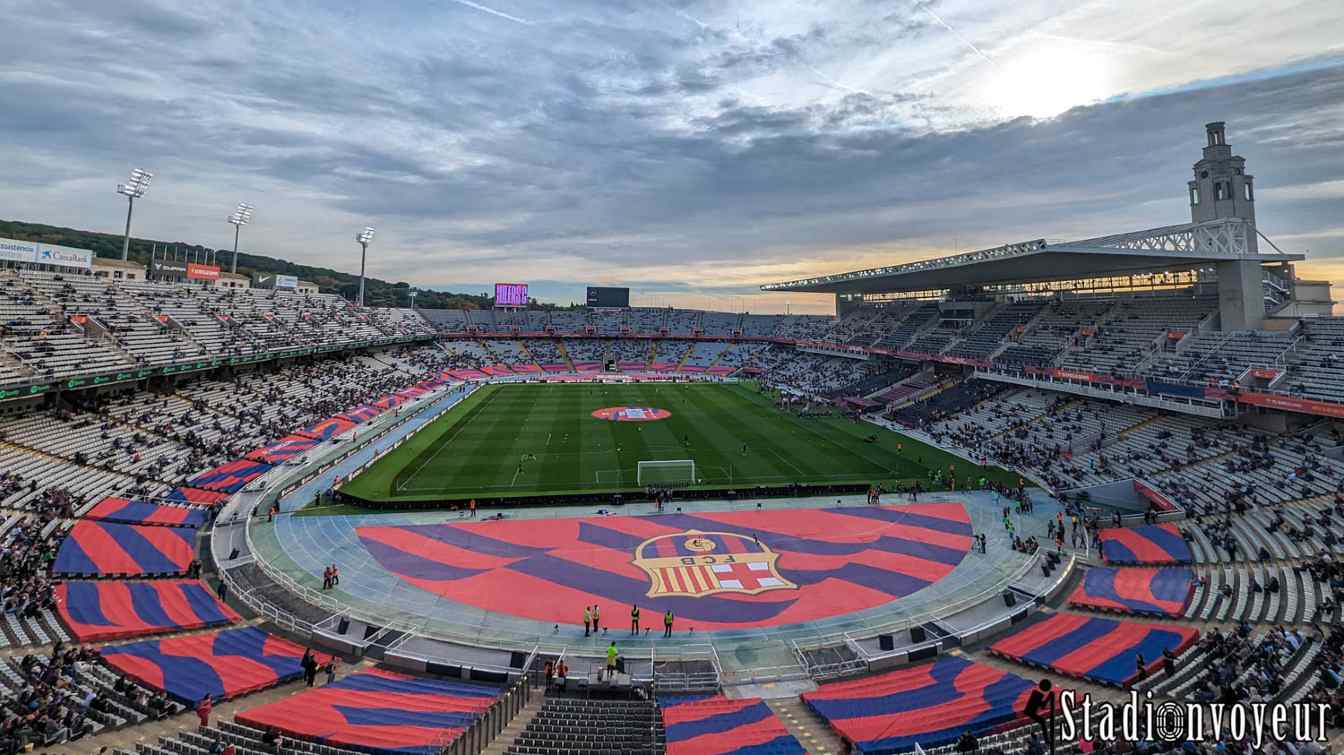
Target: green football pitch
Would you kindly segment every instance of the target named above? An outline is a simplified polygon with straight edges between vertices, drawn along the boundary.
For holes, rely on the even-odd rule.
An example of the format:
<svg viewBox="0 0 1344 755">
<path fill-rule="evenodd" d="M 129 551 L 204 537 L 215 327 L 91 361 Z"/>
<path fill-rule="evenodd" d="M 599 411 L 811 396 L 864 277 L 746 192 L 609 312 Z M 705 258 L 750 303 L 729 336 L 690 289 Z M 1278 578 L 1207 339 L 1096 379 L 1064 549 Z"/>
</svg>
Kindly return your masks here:
<svg viewBox="0 0 1344 755">
<path fill-rule="evenodd" d="M 956 465 L 957 478 L 977 480 L 981 475 L 1012 484 L 1017 477 L 1001 470 L 980 468 L 910 438 L 838 416 L 804 417 L 776 409 L 770 397 L 742 384 L 647 384 L 619 385 L 586 384 L 494 385 L 483 387 L 341 488 L 343 492 L 370 502 L 423 502 L 638 491 L 646 485 L 664 483 L 699 489 L 739 489 L 800 484 L 906 485 L 918 478 L 928 487 L 928 469 Z M 592 416 L 595 411 L 613 407 L 635 407 L 664 410 L 669 416 L 651 421 L 613 421 Z M 646 465 L 640 478 L 640 461 L 694 461 L 693 479 L 688 464 Z"/>
</svg>

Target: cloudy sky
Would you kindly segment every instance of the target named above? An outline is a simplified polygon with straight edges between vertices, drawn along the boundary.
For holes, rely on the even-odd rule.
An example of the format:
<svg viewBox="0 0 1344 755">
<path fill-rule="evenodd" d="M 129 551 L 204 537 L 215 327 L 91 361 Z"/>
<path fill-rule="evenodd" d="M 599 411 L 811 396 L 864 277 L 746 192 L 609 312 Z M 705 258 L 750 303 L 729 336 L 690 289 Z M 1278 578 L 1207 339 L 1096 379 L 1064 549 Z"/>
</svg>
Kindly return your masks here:
<svg viewBox="0 0 1344 755">
<path fill-rule="evenodd" d="M 1030 238 L 1066 239 L 1187 221 L 1185 185 L 1209 120 L 1227 120 L 1230 140 L 1255 175 L 1260 228 L 1282 247 L 1311 255 L 1304 276 L 1344 278 L 1344 2 L 923 0 L 390 0 L 382 2 L 236 0 L 227 4 L 146 0 L 0 0 L 9 43 L 0 48 L 0 217 L 120 233 L 125 205 L 112 189 L 132 166 L 151 169 L 157 178 L 136 212 L 136 235 L 228 246 L 232 235 L 223 218 L 240 199 L 258 205 L 243 248 L 310 263 L 357 270 L 356 229 L 376 225 L 370 273 L 440 289 L 478 291 L 493 280 L 526 280 L 542 298 L 569 302 L 589 283 L 630 285 L 636 302 L 805 312 L 829 307 L 829 300 L 758 293 L 762 282 L 936 256 Z"/>
</svg>

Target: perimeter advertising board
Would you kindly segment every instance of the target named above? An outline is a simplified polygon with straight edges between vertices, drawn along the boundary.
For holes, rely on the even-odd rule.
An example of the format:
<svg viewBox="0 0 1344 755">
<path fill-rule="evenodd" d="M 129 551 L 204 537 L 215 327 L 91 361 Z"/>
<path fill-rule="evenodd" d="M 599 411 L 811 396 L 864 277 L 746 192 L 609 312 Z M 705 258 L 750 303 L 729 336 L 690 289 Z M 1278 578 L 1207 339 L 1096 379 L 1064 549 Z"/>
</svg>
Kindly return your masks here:
<svg viewBox="0 0 1344 755">
<path fill-rule="evenodd" d="M 87 270 L 91 269 L 94 256 L 93 251 L 45 243 L 10 239 L 0 239 L 0 261 L 50 265 L 75 268 Z"/>
<path fill-rule="evenodd" d="M 209 281 L 218 280 L 220 276 L 220 268 L 217 266 L 194 263 L 187 263 L 186 268 L 186 275 L 188 279 L 195 280 Z"/>
</svg>

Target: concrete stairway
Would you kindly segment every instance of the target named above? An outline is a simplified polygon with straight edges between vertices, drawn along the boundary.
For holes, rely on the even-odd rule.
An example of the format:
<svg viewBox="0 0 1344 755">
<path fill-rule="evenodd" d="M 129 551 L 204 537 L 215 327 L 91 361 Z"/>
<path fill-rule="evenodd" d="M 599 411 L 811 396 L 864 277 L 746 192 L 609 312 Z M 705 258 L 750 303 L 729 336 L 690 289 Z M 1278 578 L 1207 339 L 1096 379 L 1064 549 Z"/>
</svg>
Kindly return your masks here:
<svg viewBox="0 0 1344 755">
<path fill-rule="evenodd" d="M 544 693 L 534 693 L 532 697 L 522 710 L 518 712 L 493 741 L 482 751 L 482 755 L 504 755 L 520 734 L 524 732 L 528 725 L 541 709 L 545 697 Z"/>
<path fill-rule="evenodd" d="M 829 726 L 805 705 L 799 697 L 772 699 L 766 701 L 791 734 L 800 742 L 810 755 L 839 755 L 846 752 L 845 745 Z"/>
</svg>

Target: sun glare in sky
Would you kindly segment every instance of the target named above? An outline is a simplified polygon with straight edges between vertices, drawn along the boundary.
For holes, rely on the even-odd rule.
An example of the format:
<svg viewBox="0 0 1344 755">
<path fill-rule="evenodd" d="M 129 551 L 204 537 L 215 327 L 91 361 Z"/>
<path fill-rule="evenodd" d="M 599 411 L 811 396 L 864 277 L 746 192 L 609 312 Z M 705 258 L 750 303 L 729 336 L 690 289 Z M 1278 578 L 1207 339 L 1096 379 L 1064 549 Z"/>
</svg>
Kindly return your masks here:
<svg viewBox="0 0 1344 755">
<path fill-rule="evenodd" d="M 1074 107 L 1095 103 L 1111 95 L 1111 80 L 1105 58 L 1091 51 L 1073 45 L 1046 40 L 1014 50 L 1010 55 L 998 58 L 982 84 L 981 98 L 998 114 L 1006 117 L 1029 116 L 1037 118 L 1054 117 Z"/>
</svg>

